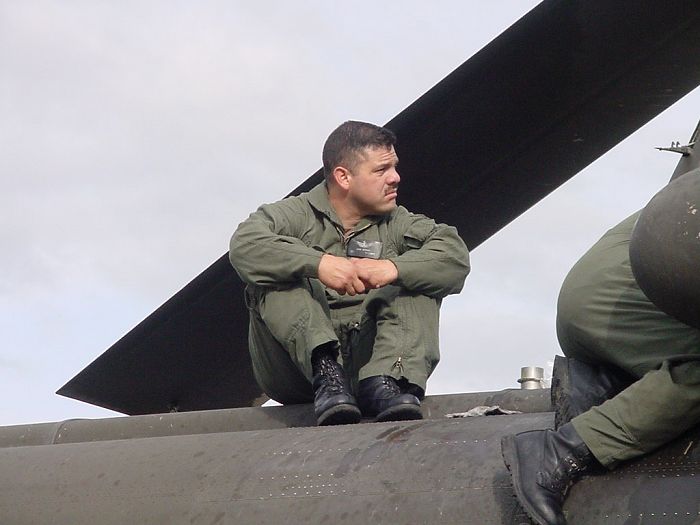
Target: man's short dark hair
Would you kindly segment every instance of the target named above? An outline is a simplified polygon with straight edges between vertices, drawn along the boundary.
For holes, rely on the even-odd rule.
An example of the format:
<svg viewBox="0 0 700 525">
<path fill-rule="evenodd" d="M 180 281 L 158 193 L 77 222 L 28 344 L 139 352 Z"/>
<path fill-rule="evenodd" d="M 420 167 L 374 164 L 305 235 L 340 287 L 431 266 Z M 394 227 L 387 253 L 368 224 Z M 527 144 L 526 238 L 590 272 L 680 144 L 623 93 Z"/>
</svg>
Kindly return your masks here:
<svg viewBox="0 0 700 525">
<path fill-rule="evenodd" d="M 396 143 L 396 135 L 390 130 L 373 124 L 356 121 L 347 121 L 342 124 L 330 134 L 324 145 L 322 153 L 324 176 L 328 182 L 336 166 L 341 166 L 351 169 L 357 161 L 358 154 L 367 147 L 380 147 L 389 148 Z"/>
</svg>

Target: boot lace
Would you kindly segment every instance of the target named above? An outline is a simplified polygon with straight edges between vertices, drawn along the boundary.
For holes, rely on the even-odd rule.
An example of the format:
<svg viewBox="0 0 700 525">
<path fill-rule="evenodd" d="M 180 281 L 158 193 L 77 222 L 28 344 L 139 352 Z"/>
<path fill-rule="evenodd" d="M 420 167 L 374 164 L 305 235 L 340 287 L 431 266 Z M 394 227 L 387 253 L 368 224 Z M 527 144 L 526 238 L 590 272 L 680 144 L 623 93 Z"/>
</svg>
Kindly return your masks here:
<svg viewBox="0 0 700 525">
<path fill-rule="evenodd" d="M 340 394 L 344 393 L 344 379 L 340 364 L 335 361 L 328 359 L 321 359 L 319 365 L 319 374 L 324 380 L 324 386 L 326 391 L 331 394 Z"/>
<path fill-rule="evenodd" d="M 549 489 L 561 494 L 565 495 L 571 485 L 589 470 L 590 455 L 584 447 L 576 447 L 571 453 L 561 459 L 559 464 L 554 471 L 549 479 L 547 484 Z"/>
<path fill-rule="evenodd" d="M 387 392 L 394 396 L 402 393 L 401 390 L 394 379 L 389 376 L 382 376 L 382 384 L 385 385 Z"/>
</svg>

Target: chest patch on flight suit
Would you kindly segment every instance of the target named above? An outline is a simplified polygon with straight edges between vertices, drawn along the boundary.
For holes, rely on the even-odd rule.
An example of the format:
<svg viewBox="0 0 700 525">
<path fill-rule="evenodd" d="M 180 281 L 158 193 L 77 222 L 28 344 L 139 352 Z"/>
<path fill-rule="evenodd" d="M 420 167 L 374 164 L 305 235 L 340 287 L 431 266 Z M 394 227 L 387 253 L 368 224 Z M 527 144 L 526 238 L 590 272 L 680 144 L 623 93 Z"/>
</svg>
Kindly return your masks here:
<svg viewBox="0 0 700 525">
<path fill-rule="evenodd" d="M 348 257 L 379 259 L 382 251 L 382 241 L 376 241 L 360 240 L 353 238 L 348 243 L 346 253 Z"/>
</svg>

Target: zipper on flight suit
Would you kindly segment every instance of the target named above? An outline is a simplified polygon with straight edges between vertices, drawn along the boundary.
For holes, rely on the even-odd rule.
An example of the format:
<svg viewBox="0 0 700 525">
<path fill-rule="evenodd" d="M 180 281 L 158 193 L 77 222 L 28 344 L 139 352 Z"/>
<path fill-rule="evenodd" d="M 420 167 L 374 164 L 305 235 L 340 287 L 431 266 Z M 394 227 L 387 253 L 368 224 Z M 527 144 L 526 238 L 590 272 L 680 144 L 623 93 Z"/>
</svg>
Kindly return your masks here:
<svg viewBox="0 0 700 525">
<path fill-rule="evenodd" d="M 404 369 L 402 361 L 402 356 L 399 356 L 392 366 L 391 371 L 398 368 L 400 374 L 403 376 Z"/>
<path fill-rule="evenodd" d="M 345 232 L 343 228 L 334 222 L 333 223 L 339 235 L 341 241 L 341 245 L 344 251 L 346 250 L 349 242 L 352 238 L 371 227 L 374 223 L 369 223 L 360 229 L 358 230 L 352 230 Z M 347 339 L 346 344 L 341 346 L 347 353 L 347 359 L 351 360 L 352 351 L 351 344 L 353 337 L 353 333 L 357 334 L 360 330 L 360 322 L 354 321 L 348 325 L 346 335 Z M 346 356 L 343 355 L 344 362 L 346 362 Z M 401 364 L 401 371 L 403 368 Z"/>
<path fill-rule="evenodd" d="M 346 249 L 349 242 L 353 237 L 359 234 L 367 229 L 373 225 L 373 223 L 370 223 L 358 230 L 350 230 L 347 232 L 344 231 L 342 227 L 334 223 L 333 223 L 340 237 L 342 248 Z"/>
</svg>

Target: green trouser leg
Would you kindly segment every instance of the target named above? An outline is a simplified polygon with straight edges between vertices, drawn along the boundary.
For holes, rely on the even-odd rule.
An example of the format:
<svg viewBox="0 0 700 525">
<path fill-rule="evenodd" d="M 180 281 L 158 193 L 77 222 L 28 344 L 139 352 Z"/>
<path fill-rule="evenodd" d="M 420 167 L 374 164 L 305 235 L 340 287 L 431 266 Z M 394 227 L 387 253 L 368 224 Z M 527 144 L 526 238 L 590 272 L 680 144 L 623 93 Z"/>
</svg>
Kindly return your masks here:
<svg viewBox="0 0 700 525">
<path fill-rule="evenodd" d="M 306 403 L 313 401 L 311 355 L 314 348 L 327 343 L 338 341 L 330 320 L 324 289 L 318 281 L 309 279 L 294 287 L 282 290 L 266 289 L 259 287 L 251 287 L 246 290 L 246 298 L 250 314 L 249 335 L 249 345 L 255 378 L 262 389 L 269 397 L 283 404 Z"/>
<path fill-rule="evenodd" d="M 363 301 L 343 307 L 342 302 L 329 306 L 323 285 L 318 280 L 309 279 L 297 286 L 282 291 L 257 287 L 247 290 L 246 297 L 250 313 L 249 344 L 254 374 L 259 385 L 268 396 L 284 404 L 313 402 L 312 375 L 310 360 L 312 349 L 329 342 L 339 342 L 342 361 L 355 392 L 358 380 L 377 375 L 390 375 L 398 379 L 403 378 L 425 390 L 426 381 L 439 361 L 438 327 L 440 300 L 406 292 L 399 287 L 389 286 L 368 292 Z"/>
<path fill-rule="evenodd" d="M 606 467 L 613 468 L 618 463 L 651 452 L 700 422 L 700 363 L 696 361 L 673 366 L 665 361 L 660 369 L 651 371 L 613 398 L 573 419 L 572 424 L 596 458 Z"/>
<path fill-rule="evenodd" d="M 352 355 L 353 377 L 357 377 L 357 381 L 373 376 L 388 375 L 398 379 L 404 378 L 409 382 L 425 390 L 427 380 L 439 361 L 439 318 L 440 300 L 422 295 L 410 293 L 396 286 L 387 286 L 381 289 L 370 291 L 362 306 L 363 309 L 359 329 L 351 333 L 350 343 Z"/>
</svg>

